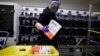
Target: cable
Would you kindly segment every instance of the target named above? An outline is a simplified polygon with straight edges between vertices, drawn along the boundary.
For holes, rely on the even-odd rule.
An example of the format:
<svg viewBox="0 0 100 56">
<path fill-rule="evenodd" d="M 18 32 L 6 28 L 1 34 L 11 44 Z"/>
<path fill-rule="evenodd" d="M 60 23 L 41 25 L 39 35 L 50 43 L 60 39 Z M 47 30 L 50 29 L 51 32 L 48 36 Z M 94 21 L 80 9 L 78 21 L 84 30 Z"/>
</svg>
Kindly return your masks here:
<svg viewBox="0 0 100 56">
<path fill-rule="evenodd" d="M 89 32 L 91 32 L 95 33 L 100 34 L 100 32 L 99 31 L 89 30 Z"/>
</svg>

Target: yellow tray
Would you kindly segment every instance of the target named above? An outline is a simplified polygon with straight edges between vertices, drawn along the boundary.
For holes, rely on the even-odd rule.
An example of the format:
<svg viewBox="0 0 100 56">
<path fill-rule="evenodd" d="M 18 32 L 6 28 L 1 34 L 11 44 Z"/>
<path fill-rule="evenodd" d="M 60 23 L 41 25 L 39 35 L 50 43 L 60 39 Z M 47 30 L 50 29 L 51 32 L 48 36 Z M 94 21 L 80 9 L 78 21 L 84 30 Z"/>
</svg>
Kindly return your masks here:
<svg viewBox="0 0 100 56">
<path fill-rule="evenodd" d="M 26 56 L 27 53 L 31 50 L 32 46 L 12 46 L 7 48 L 6 48 L 2 50 L 0 50 L 0 56 Z"/>
<path fill-rule="evenodd" d="M 51 51 L 51 54 L 34 54 L 33 55 L 32 50 L 35 46 L 31 47 L 33 46 L 13 46 L 6 48 L 2 50 L 0 50 L 0 56 L 59 56 L 59 54 L 57 50 L 52 46 L 47 46 L 50 47 Z"/>
<path fill-rule="evenodd" d="M 51 51 L 50 53 L 52 54 L 33 54 L 31 50 L 27 55 L 28 56 L 59 56 L 59 52 L 52 46 L 47 46 L 50 47 Z M 36 46 L 33 46 L 33 50 L 34 48 Z"/>
</svg>

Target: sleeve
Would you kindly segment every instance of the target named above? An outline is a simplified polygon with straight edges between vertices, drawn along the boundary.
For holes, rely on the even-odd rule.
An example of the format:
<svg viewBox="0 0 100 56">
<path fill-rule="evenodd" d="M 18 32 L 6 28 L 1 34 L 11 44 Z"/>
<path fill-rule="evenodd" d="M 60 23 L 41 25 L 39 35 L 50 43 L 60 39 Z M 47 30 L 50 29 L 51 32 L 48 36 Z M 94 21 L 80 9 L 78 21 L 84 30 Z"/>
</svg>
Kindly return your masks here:
<svg viewBox="0 0 100 56">
<path fill-rule="evenodd" d="M 45 8 L 42 14 L 41 14 L 39 18 L 39 22 L 43 25 L 48 25 L 52 18 L 53 19 L 55 20 L 56 18 L 55 13 L 52 13 L 50 9 L 49 8 L 48 6 L 46 9 Z"/>
</svg>

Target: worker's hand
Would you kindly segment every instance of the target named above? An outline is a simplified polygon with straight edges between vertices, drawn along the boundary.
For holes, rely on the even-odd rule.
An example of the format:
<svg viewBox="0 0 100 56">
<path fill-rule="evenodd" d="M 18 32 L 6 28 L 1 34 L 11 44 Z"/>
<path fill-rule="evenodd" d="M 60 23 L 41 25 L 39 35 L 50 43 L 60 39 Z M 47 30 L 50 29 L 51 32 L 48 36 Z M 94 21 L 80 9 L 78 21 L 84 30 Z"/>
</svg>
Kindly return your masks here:
<svg viewBox="0 0 100 56">
<path fill-rule="evenodd" d="M 47 25 L 45 26 L 43 26 L 42 29 L 43 32 L 48 32 L 50 30 L 48 28 L 50 27 Z"/>
</svg>

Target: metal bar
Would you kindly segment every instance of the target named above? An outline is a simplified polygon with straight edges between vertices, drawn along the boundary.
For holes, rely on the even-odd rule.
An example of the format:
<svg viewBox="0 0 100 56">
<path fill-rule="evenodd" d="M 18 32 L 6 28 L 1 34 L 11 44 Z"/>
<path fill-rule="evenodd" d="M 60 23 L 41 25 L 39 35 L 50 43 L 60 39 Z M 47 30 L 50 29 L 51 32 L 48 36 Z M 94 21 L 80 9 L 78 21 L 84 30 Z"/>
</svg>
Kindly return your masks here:
<svg viewBox="0 0 100 56">
<path fill-rule="evenodd" d="M 88 30 L 90 30 L 91 29 L 91 14 L 92 14 L 92 5 L 90 1 L 90 4 L 89 4 L 89 19 L 88 19 Z M 88 31 L 87 39 L 86 39 L 86 46 L 83 47 L 86 49 L 84 50 L 85 51 L 85 56 L 88 56 L 88 45 L 89 45 L 89 41 L 88 41 L 90 39 L 90 31 Z M 91 0 L 90 0 L 91 1 Z"/>
<path fill-rule="evenodd" d="M 74 48 L 75 48 L 80 44 L 83 39 L 82 37 L 79 42 L 76 44 Z"/>
<path fill-rule="evenodd" d="M 3 48 L 3 47 L 0 43 L 0 47 Z"/>
<path fill-rule="evenodd" d="M 3 46 L 6 47 L 7 47 L 7 42 L 9 34 L 9 32 L 7 31 L 0 31 L 2 33 L 6 33 L 7 34 L 6 39 L 4 42 Z"/>
<path fill-rule="evenodd" d="M 92 56 L 96 56 L 91 52 L 88 53 Z"/>
<path fill-rule="evenodd" d="M 96 44 L 99 44 L 100 46 L 100 43 L 92 40 L 89 41 L 92 42 Z"/>
</svg>

